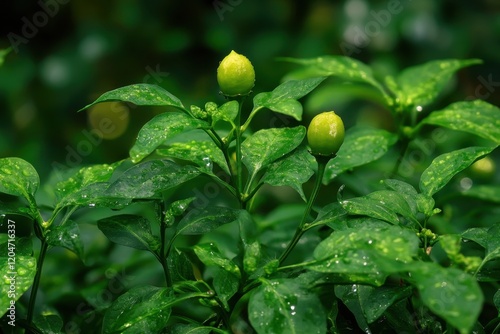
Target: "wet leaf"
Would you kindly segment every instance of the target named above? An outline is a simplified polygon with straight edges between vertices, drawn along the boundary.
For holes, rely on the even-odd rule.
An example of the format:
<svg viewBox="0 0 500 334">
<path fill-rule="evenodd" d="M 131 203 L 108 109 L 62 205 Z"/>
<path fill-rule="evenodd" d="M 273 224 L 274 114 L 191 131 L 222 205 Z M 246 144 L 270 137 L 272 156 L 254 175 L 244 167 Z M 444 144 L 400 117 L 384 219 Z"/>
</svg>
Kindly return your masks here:
<svg viewBox="0 0 500 334">
<path fill-rule="evenodd" d="M 382 285 L 386 277 L 391 274 L 405 269 L 406 263 L 411 262 L 418 251 L 419 240 L 414 233 L 407 229 L 401 227 L 380 222 L 376 224 L 367 221 L 357 227 L 334 232 L 319 244 L 314 251 L 315 261 L 306 267 L 310 269 L 321 272 L 338 274 L 338 282 L 349 283 L 363 283 L 378 286 Z"/>
<path fill-rule="evenodd" d="M 431 124 L 451 129 L 470 133 L 494 142 L 500 145 L 500 108 L 481 100 L 463 101 L 454 103 L 441 110 L 432 112 L 429 116 L 422 120 L 421 124 Z"/>
<path fill-rule="evenodd" d="M 302 125 L 294 128 L 274 128 L 261 130 L 248 137 L 242 144 L 242 161 L 248 169 L 251 175 L 254 175 L 263 168 L 267 167 L 271 163 L 284 156 L 295 149 L 303 140 L 307 131 Z"/>
<path fill-rule="evenodd" d="M 471 228 L 467 230 L 462 233 L 462 238 L 467 240 L 471 240 L 477 243 L 487 250 L 481 266 L 485 263 L 492 260 L 500 258 L 500 223 L 497 223 L 492 226 L 488 228 L 482 227 Z"/>
<path fill-rule="evenodd" d="M 410 208 L 412 214 L 415 215 L 417 212 L 417 201 L 418 193 L 415 188 L 411 185 L 405 182 L 399 180 L 393 179 L 387 179 L 383 181 L 384 185 L 388 188 L 397 192 L 401 196 L 405 199 Z"/>
<path fill-rule="evenodd" d="M 382 86 L 374 77 L 370 67 L 363 63 L 350 57 L 340 56 L 327 56 L 306 59 L 290 58 L 279 58 L 281 60 L 302 65 L 304 67 L 302 72 L 307 71 L 307 77 L 328 76 L 334 76 L 346 80 L 356 82 L 365 83 L 377 89 L 384 97 L 386 101 L 390 101 L 390 97 L 386 93 Z"/>
<path fill-rule="evenodd" d="M 109 186 L 105 194 L 110 197 L 136 199 L 159 198 L 162 192 L 182 184 L 194 178 L 201 173 L 198 169 L 190 165 L 182 166 L 168 160 L 149 160 L 136 165 L 128 169 L 113 182 Z"/>
<path fill-rule="evenodd" d="M 46 240 L 49 245 L 59 247 L 63 247 L 71 251 L 76 254 L 79 258 L 83 260 L 84 251 L 83 248 L 83 244 L 80 238 L 80 230 L 77 223 L 73 221 L 67 220 L 64 225 L 52 226 L 45 232 Z"/>
<path fill-rule="evenodd" d="M 133 146 L 130 150 L 129 154 L 133 162 L 136 163 L 140 161 L 153 152 L 160 146 L 164 144 L 169 139 L 179 134 L 187 131 L 196 129 L 209 128 L 209 124 L 203 121 L 199 120 L 180 112 L 167 112 L 156 116 L 145 124 L 141 129 Z"/>
<path fill-rule="evenodd" d="M 335 294 L 347 307 L 351 312 L 354 316 L 359 327 L 364 333 L 371 333 L 366 317 L 361 307 L 359 292 L 358 290 L 361 286 L 357 284 L 351 285 L 338 285 L 334 287 Z"/>
<path fill-rule="evenodd" d="M 116 299 L 104 315 L 102 329 L 104 334 L 119 333 L 158 333 L 165 327 L 170 317 L 172 307 L 177 299 L 169 288 L 164 288 L 149 286 L 140 286 L 131 289 Z"/>
<path fill-rule="evenodd" d="M 407 110 L 414 110 L 418 107 L 422 107 L 432 103 L 447 84 L 456 71 L 462 68 L 476 64 L 479 64 L 483 61 L 476 59 L 463 60 L 449 59 L 437 60 L 428 62 L 424 64 L 411 67 L 402 71 L 396 79 L 397 89 L 395 92 L 400 105 L 401 105 Z"/>
<path fill-rule="evenodd" d="M 455 268 L 444 268 L 433 262 L 415 262 L 408 266 L 408 270 L 411 276 L 408 280 L 419 290 L 420 297 L 425 305 L 434 313 L 459 330 L 463 334 L 469 333 L 477 320 L 483 304 L 483 296 L 480 288 L 475 278 L 462 271 Z"/>
<path fill-rule="evenodd" d="M 150 222 L 144 217 L 133 215 L 118 215 L 103 219 L 98 221 L 98 227 L 106 236 L 110 240 L 115 243 L 125 246 L 143 250 L 148 250 L 153 252 L 160 248 L 160 242 L 157 237 L 152 234 Z"/>
<path fill-rule="evenodd" d="M 177 234 L 190 235 L 198 235 L 207 233 L 225 224 L 238 220 L 241 212 L 240 210 L 231 208 L 223 207 L 210 206 L 203 208 L 195 208 L 189 211 L 189 213 L 182 218 L 177 227 Z"/>
<path fill-rule="evenodd" d="M 346 131 L 344 142 L 338 151 L 337 156 L 329 161 L 326 168 L 323 181 L 326 185 L 342 173 L 353 168 L 367 164 L 382 157 L 397 140 L 397 135 L 388 132 L 384 130 L 357 127 L 353 127 Z"/>
<path fill-rule="evenodd" d="M 462 149 L 443 154 L 435 158 L 427 169 L 422 173 L 420 181 L 420 190 L 424 195 L 431 196 L 443 188 L 451 179 L 455 175 L 469 166 L 475 161 L 488 154 L 493 151 L 496 147 L 471 147 Z"/>
<path fill-rule="evenodd" d="M 290 116 L 299 121 L 302 119 L 302 105 L 297 100 L 307 94 L 319 85 L 325 78 L 323 77 L 316 77 L 318 78 L 313 78 L 301 80 L 290 80 L 283 83 L 277 87 L 271 92 L 264 92 L 257 94 L 254 98 L 254 109 L 260 107 L 265 107 L 273 111 Z"/>
<path fill-rule="evenodd" d="M 250 322 L 258 334 L 275 334 L 326 333 L 326 315 L 321 303 L 317 296 L 309 291 L 299 282 L 293 279 L 282 279 L 268 280 L 261 278 L 262 285 L 255 289 L 250 298 L 248 309 Z"/>
<path fill-rule="evenodd" d="M 291 154 L 269 165 L 268 169 L 262 179 L 262 182 L 275 186 L 289 186 L 298 192 L 305 202 L 306 198 L 302 188 L 302 185 L 309 180 L 314 173 L 315 158 L 309 153 L 305 147 L 303 147 L 296 150 Z"/>
<path fill-rule="evenodd" d="M 234 275 L 239 278 L 242 277 L 238 266 L 234 262 L 222 255 L 217 247 L 212 243 L 208 244 L 200 244 L 196 245 L 193 249 L 195 253 L 203 264 L 207 266 L 215 266 L 220 268 Z"/>
<path fill-rule="evenodd" d="M 3 243 L 2 245 L 2 252 L 0 256 L 0 276 L 2 280 L 0 286 L 0 317 L 2 317 L 8 310 L 12 302 L 16 301 L 31 287 L 36 271 L 36 260 L 31 256 L 20 256 L 10 257 L 9 255 L 11 245 Z M 16 262 L 12 262 L 11 258 L 14 258 Z M 12 252 L 16 252 L 15 247 Z"/>
<path fill-rule="evenodd" d="M 196 163 L 202 171 L 212 172 L 213 162 L 223 169 L 226 173 L 230 173 L 222 151 L 210 140 L 202 141 L 192 140 L 187 142 L 176 142 L 171 144 L 166 148 L 161 148 L 156 151 L 159 155 L 190 161 Z"/>
<path fill-rule="evenodd" d="M 412 288 L 408 286 L 389 286 L 373 287 L 365 285 L 357 285 L 357 292 L 361 307 L 368 323 L 372 323 L 381 317 L 387 309 L 398 301 L 411 296 L 412 292 Z"/>
<path fill-rule="evenodd" d="M 143 83 L 141 84 L 135 84 L 115 89 L 102 94 L 99 98 L 90 104 L 79 110 L 81 111 L 101 102 L 118 101 L 129 102 L 139 106 L 171 106 L 184 109 L 182 102 L 176 97 L 161 87 L 156 85 Z"/>
<path fill-rule="evenodd" d="M 11 158 L 4 158 L 0 159 L 0 192 L 16 196 L 21 196 L 28 200 L 29 203 L 36 206 L 33 198 L 40 184 L 40 180 L 37 172 L 31 164 L 20 158 L 13 157 Z"/>
<path fill-rule="evenodd" d="M 34 319 L 34 323 L 38 329 L 42 331 L 42 333 L 58 334 L 63 332 L 61 331 L 63 326 L 63 321 L 58 315 L 54 314 L 49 314 L 47 315 L 40 315 L 35 317 Z"/>
</svg>

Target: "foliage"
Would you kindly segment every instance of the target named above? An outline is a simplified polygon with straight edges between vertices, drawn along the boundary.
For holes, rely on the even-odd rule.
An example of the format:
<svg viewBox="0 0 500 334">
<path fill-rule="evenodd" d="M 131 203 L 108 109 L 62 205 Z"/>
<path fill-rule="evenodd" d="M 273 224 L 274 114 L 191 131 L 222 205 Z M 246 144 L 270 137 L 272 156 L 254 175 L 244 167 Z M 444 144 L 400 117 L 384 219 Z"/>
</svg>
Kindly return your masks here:
<svg viewBox="0 0 500 334">
<path fill-rule="evenodd" d="M 439 60 L 406 69 L 397 76 L 378 79 L 369 66 L 349 57 L 326 56 L 306 59 L 282 59 L 301 66 L 273 91 L 256 93 L 252 101 L 240 95 L 220 105 L 211 101 L 202 106 L 185 106 L 180 99 L 159 86 L 144 83 L 122 87 L 106 93 L 84 108 L 104 102 L 121 101 L 141 106 L 157 106 L 166 108 L 142 127 L 127 159 L 111 164 L 101 164 L 68 170 L 58 179 L 41 187 L 37 171 L 26 161 L 13 157 L 0 159 L 0 211 L 6 226 L 1 237 L 0 269 L 4 278 L 0 300 L 4 331 L 13 329 L 8 325 L 11 300 L 16 300 L 16 325 L 38 334 L 98 330 L 103 333 L 349 333 L 354 326 L 365 333 L 480 332 L 498 330 L 499 293 L 489 295 L 498 288 L 500 245 L 499 220 L 457 231 L 442 233 L 439 223 L 447 204 L 438 196 L 449 189 L 454 179 L 475 162 L 492 154 L 499 144 L 500 109 L 481 100 L 458 102 L 439 110 L 429 110 L 455 72 L 479 60 Z M 356 126 L 347 128 L 345 140 L 337 155 L 330 159 L 308 153 L 301 100 L 331 76 L 372 90 L 397 125 L 394 131 Z M 426 136 L 428 129 L 436 127 L 482 138 L 480 144 L 453 148 L 420 163 L 417 179 L 402 176 L 399 172 L 414 143 Z M 61 279 L 74 279 L 79 289 L 69 294 L 77 301 L 74 313 L 63 306 L 68 293 L 48 289 L 42 270 L 45 259 L 55 255 L 60 247 L 68 250 L 101 279 L 66 277 L 61 267 Z M 288 205 L 283 200 L 272 213 L 260 209 L 274 187 L 289 187 L 306 202 Z M 253 118 L 263 112 L 290 118 L 292 126 L 263 128 L 252 132 Z M 100 285 L 108 270 L 124 260 L 128 270 L 134 270 L 135 280 L 120 277 L 120 285 L 109 284 L 107 290 Z M 485 212 L 498 204 L 498 187 L 490 184 L 493 206 L 474 187 L 458 195 L 476 199 Z M 344 183 L 336 192 L 330 189 L 339 181 L 349 181 L 365 168 L 370 171 L 370 178 Z M 24 238 L 10 236 L 13 223 L 21 234 L 21 224 L 31 224 Z M 14 267 L 17 272 L 14 294 L 10 296 L 7 279 Z M 91 297 L 103 289 L 113 296 L 99 303 Z M 34 301 L 41 297 L 50 307 L 45 311 Z M 83 240 L 90 224 L 94 240 Z M 10 266 L 10 250 L 15 254 L 15 267 Z M 328 197 L 317 196 L 327 185 Z M 249 111 L 245 107 L 247 102 L 254 102 Z M 73 261 L 60 266 L 77 265 Z M 31 287 L 30 296 L 22 296 Z"/>
</svg>

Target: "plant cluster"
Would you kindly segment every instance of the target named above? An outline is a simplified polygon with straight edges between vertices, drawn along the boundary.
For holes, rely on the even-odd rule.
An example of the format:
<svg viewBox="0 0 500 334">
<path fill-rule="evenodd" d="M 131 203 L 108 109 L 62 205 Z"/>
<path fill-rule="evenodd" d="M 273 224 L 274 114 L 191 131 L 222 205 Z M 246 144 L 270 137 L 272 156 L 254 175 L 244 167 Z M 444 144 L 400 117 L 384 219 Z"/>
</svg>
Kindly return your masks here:
<svg viewBox="0 0 500 334">
<path fill-rule="evenodd" d="M 442 233 L 439 225 L 443 207 L 436 207 L 436 194 L 476 161 L 484 162 L 500 143 L 500 109 L 482 100 L 455 102 L 437 111 L 430 108 L 457 70 L 481 62 L 477 60 L 437 60 L 406 69 L 396 77 L 387 76 L 380 81 L 368 65 L 349 57 L 329 56 L 307 59 L 282 58 L 300 68 L 272 91 L 252 94 L 256 72 L 249 60 L 233 51 L 220 64 L 217 77 L 225 102 L 186 107 L 180 99 L 157 85 L 136 84 L 109 91 L 81 110 L 100 103 L 120 101 L 140 106 L 166 107 L 141 128 L 126 160 L 65 170 L 41 187 L 38 173 L 31 164 L 17 157 L 0 158 L 0 213 L 3 219 L 0 241 L 0 253 L 2 329 L 6 332 L 21 328 L 33 333 L 87 332 L 118 333 L 441 333 L 482 333 L 500 330 L 499 308 L 500 224 L 498 220 L 452 233 Z M 396 131 L 360 126 L 345 128 L 341 118 L 332 111 L 318 114 L 307 128 L 302 124 L 303 105 L 298 101 L 331 77 L 369 87 L 392 116 Z M 482 138 L 483 146 L 457 147 L 436 157 L 419 171 L 418 185 L 396 173 L 415 142 L 433 126 Z M 64 247 L 89 267 L 84 279 L 78 278 L 71 298 L 88 302 L 84 312 L 68 312 L 64 302 L 68 295 L 49 288 L 60 281 L 43 275 L 44 262 Z M 105 304 L 90 301 L 101 287 L 98 276 L 125 254 L 130 268 L 157 267 L 149 282 L 126 281 Z M 481 185 L 459 194 L 480 202 L 484 211 L 493 211 L 500 200 L 498 185 Z M 379 182 L 357 186 L 348 182 L 317 202 L 318 194 L 345 175 L 353 175 L 367 167 Z M 289 187 L 302 199 L 303 203 L 282 203 L 269 213 L 258 209 L 276 187 Z M 251 125 L 257 114 L 266 112 L 288 118 L 293 126 L 269 127 L 253 132 Z M 83 240 L 82 226 L 92 217 L 93 240 Z M 15 254 L 15 289 L 10 290 L 11 254 Z M 12 306 L 15 305 L 15 328 L 9 324 Z M 7 228 L 14 223 L 16 231 L 15 240 Z M 42 298 L 49 303 L 43 307 L 36 302 Z M 136 250 L 126 254 L 123 246 Z M 123 253 L 112 258 L 114 249 Z M 104 234 L 111 243 L 96 236 Z"/>
</svg>

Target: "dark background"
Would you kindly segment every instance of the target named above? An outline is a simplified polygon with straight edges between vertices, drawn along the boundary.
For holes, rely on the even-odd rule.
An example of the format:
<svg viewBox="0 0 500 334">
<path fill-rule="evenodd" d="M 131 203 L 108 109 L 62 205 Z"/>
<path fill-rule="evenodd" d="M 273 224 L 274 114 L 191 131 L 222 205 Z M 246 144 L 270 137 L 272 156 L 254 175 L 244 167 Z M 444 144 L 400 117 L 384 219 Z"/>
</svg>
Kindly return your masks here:
<svg viewBox="0 0 500 334">
<path fill-rule="evenodd" d="M 180 98 L 186 106 L 193 104 L 203 106 L 206 101 L 224 102 L 218 93 L 216 70 L 219 61 L 232 49 L 244 54 L 254 63 L 257 79 L 254 92 L 272 90 L 294 66 L 276 61 L 275 57 L 314 57 L 322 55 L 350 55 L 373 66 L 379 75 L 394 74 L 403 68 L 430 60 L 448 58 L 481 58 L 484 64 L 461 70 L 442 104 L 470 97 L 480 97 L 496 105 L 500 104 L 498 89 L 500 85 L 500 2 L 494 0 L 468 1 L 405 0 L 373 1 L 356 0 L 342 1 L 260 1 L 238 0 L 206 1 L 114 1 L 53 0 L 49 1 L 18 1 L 3 5 L 0 48 L 6 48 L 15 40 L 15 50 L 9 54 L 0 70 L 0 157 L 18 156 L 32 163 L 42 176 L 42 181 L 55 167 L 112 162 L 126 157 L 139 128 L 158 111 L 152 108 L 128 108 L 128 117 L 121 119 L 123 130 L 103 140 L 99 138 L 85 146 L 91 126 L 88 112 L 76 112 L 106 91 L 133 83 L 145 82 L 158 84 Z M 320 107 L 336 107 L 351 100 L 332 91 L 331 97 L 324 94 L 305 106 L 304 124 Z M 350 112 L 342 115 L 349 126 L 359 121 L 361 117 L 378 118 L 378 123 L 384 123 L 383 113 L 361 111 L 357 102 Z M 349 37 L 349 27 L 359 29 L 372 28 L 368 40 L 356 35 L 353 40 Z M 376 16 L 396 5 L 401 10 L 384 21 Z M 345 48 L 355 41 L 362 42 L 354 53 Z M 85 152 L 77 159 L 68 156 L 72 150 Z M 487 81 L 494 84 L 484 87 Z"/>
</svg>

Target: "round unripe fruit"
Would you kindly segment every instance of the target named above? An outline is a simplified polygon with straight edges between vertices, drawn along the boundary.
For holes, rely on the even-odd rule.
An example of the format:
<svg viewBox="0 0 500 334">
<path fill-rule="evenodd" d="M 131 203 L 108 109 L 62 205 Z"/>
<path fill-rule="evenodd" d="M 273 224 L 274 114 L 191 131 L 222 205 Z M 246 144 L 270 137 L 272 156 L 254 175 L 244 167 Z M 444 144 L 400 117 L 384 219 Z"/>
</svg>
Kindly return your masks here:
<svg viewBox="0 0 500 334">
<path fill-rule="evenodd" d="M 344 140 L 345 128 L 342 120 L 335 112 L 331 111 L 329 112 L 324 112 L 315 116 L 312 120 L 307 131 L 307 137 L 309 145 L 311 149 L 311 153 L 315 155 L 328 156 L 335 155 L 338 151 Z"/>
<path fill-rule="evenodd" d="M 255 78 L 255 72 L 252 64 L 246 57 L 237 53 L 234 50 L 221 61 L 217 70 L 217 80 L 222 93 L 227 96 L 231 96 L 248 95 L 254 86 Z"/>
</svg>

